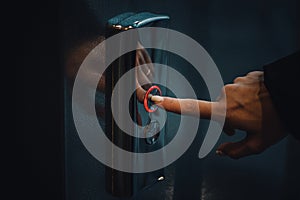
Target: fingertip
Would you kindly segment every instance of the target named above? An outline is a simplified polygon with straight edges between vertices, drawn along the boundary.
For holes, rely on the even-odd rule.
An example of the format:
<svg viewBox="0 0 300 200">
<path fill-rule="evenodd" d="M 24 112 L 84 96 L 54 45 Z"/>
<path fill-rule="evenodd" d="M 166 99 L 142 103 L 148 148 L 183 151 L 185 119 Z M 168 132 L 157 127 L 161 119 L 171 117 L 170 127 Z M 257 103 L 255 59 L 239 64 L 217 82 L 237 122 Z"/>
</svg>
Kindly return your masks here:
<svg viewBox="0 0 300 200">
<path fill-rule="evenodd" d="M 231 143 L 227 142 L 222 144 L 217 148 L 216 153 L 217 155 L 222 156 L 226 156 L 227 155 L 227 151 L 228 145 L 231 145 L 229 144 Z"/>
<path fill-rule="evenodd" d="M 220 150 L 216 150 L 216 154 L 220 156 L 226 156 L 226 154 L 222 151 Z"/>
<path fill-rule="evenodd" d="M 153 101 L 155 103 L 159 103 L 163 101 L 165 99 L 161 96 L 153 95 L 150 96 L 151 101 Z"/>
</svg>

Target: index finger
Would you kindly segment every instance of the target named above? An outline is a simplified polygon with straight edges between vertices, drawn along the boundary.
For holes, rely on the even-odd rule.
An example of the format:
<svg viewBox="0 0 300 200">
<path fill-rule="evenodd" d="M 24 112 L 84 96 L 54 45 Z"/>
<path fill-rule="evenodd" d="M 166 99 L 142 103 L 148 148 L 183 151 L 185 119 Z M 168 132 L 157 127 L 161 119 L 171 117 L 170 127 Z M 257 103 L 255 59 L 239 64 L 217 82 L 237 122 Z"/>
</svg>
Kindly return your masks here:
<svg viewBox="0 0 300 200">
<path fill-rule="evenodd" d="M 184 99 L 168 97 L 160 96 L 151 96 L 151 99 L 154 103 L 160 107 L 162 107 L 167 111 L 179 114 L 195 116 L 205 119 L 209 119 L 211 118 L 212 106 L 213 106 L 215 102 L 205 101 L 206 100 L 188 99 Z"/>
</svg>

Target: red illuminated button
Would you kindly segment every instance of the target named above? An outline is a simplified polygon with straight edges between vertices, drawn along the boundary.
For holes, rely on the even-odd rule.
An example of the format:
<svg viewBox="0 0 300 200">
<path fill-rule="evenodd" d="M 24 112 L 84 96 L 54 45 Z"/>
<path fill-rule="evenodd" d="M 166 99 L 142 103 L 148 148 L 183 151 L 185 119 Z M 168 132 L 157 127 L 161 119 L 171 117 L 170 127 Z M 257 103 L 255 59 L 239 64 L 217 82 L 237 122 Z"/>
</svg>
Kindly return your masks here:
<svg viewBox="0 0 300 200">
<path fill-rule="evenodd" d="M 157 106 L 156 106 L 149 101 L 149 94 L 154 95 L 159 95 L 161 96 L 162 94 L 161 89 L 157 86 L 151 86 L 147 91 L 144 98 L 144 107 L 146 111 L 151 113 L 156 111 L 157 110 Z"/>
</svg>

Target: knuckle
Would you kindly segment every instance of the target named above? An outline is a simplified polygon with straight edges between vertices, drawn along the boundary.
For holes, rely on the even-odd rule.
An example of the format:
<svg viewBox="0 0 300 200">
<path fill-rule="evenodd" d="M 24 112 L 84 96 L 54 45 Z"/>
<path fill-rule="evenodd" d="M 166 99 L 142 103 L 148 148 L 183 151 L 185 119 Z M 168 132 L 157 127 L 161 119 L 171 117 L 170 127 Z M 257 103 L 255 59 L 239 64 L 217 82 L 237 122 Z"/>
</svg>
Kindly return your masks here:
<svg viewBox="0 0 300 200">
<path fill-rule="evenodd" d="M 236 83 L 243 81 L 243 78 L 242 77 L 238 77 L 236 78 L 235 78 L 233 82 Z"/>
<path fill-rule="evenodd" d="M 256 71 L 252 71 L 248 73 L 247 72 L 246 76 L 251 76 L 256 74 Z"/>
<path fill-rule="evenodd" d="M 228 84 L 224 86 L 223 89 L 225 93 L 232 91 L 234 88 L 235 87 L 234 84 Z"/>
<path fill-rule="evenodd" d="M 224 94 L 224 95 L 229 94 L 237 90 L 238 86 L 237 84 L 228 84 L 224 86 L 222 90 Z"/>
<path fill-rule="evenodd" d="M 253 71 L 249 72 L 246 76 L 259 76 L 263 74 L 263 72 L 261 71 Z"/>
</svg>

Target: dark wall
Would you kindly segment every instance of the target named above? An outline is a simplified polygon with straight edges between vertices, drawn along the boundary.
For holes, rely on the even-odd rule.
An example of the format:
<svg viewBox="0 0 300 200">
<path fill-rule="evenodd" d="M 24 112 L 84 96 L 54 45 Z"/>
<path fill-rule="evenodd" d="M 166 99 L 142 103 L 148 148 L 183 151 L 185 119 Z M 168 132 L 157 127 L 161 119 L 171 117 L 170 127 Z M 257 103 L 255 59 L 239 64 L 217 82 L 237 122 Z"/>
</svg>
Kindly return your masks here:
<svg viewBox="0 0 300 200">
<path fill-rule="evenodd" d="M 13 38 L 12 40 L 7 40 L 12 48 L 13 60 L 17 62 L 17 88 L 13 91 L 16 91 L 16 118 L 12 127 L 17 129 L 17 139 L 20 143 L 10 143 L 10 149 L 16 147 L 18 150 L 17 158 L 12 156 L 13 163 L 12 169 L 16 169 L 11 173 L 6 173 L 12 182 L 12 190 L 9 198 L 14 198 L 11 196 L 18 196 L 18 198 L 43 199 L 61 199 L 64 197 L 63 168 L 63 145 L 62 141 L 63 135 L 63 98 L 62 84 L 63 72 L 60 57 L 60 50 L 59 25 L 60 21 L 59 16 L 59 10 L 60 4 L 54 1 L 48 2 L 29 1 L 20 3 L 14 2 L 14 15 L 5 19 L 10 25 L 9 32 Z M 17 43 L 16 47 L 13 42 Z"/>
</svg>

